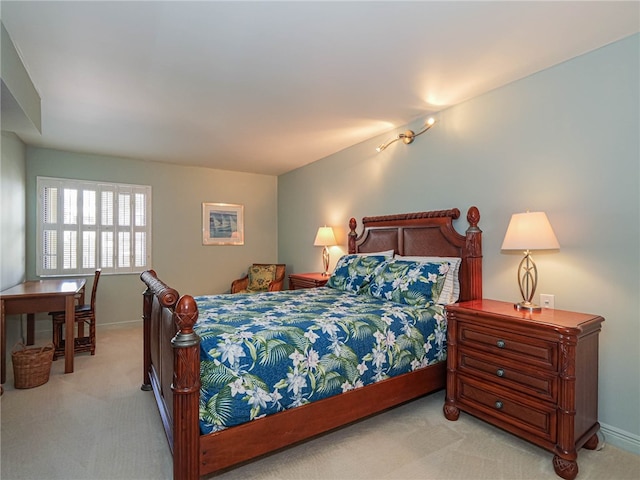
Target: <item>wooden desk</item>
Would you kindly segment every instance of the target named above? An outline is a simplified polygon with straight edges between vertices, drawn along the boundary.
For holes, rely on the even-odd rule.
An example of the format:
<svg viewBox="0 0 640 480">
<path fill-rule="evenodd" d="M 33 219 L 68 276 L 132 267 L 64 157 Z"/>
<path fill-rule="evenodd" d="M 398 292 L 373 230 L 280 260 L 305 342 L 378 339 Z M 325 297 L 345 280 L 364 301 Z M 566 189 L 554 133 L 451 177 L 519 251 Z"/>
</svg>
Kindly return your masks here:
<svg viewBox="0 0 640 480">
<path fill-rule="evenodd" d="M 13 314 L 32 314 L 40 312 L 59 311 L 65 310 L 65 338 L 74 339 L 74 316 L 76 295 L 83 294 L 85 279 L 50 279 L 52 280 L 31 281 L 25 282 L 0 292 L 1 313 L 0 324 L 0 333 L 2 337 L 0 341 L 0 370 L 1 378 L 0 383 L 6 383 L 6 333 L 5 316 Z M 65 373 L 72 373 L 74 369 L 74 341 L 66 341 L 65 346 Z"/>
</svg>

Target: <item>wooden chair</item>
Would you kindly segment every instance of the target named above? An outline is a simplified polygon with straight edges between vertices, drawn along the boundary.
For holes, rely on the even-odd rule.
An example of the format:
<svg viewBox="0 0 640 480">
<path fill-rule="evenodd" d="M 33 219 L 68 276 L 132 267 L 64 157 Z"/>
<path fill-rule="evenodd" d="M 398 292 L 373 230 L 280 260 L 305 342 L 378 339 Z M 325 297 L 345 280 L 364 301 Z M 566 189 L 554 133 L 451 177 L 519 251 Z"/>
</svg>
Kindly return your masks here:
<svg viewBox="0 0 640 480">
<path fill-rule="evenodd" d="M 231 293 L 252 293 L 268 291 L 279 291 L 283 289 L 286 270 L 286 264 L 270 264 L 254 263 L 249 269 L 248 273 L 241 278 L 233 281 L 231 285 Z"/>
<path fill-rule="evenodd" d="M 100 275 L 102 269 L 96 269 L 92 288 L 90 304 L 78 305 L 75 308 L 75 323 L 77 326 L 77 333 L 74 339 L 74 353 L 88 352 L 92 355 L 95 355 L 96 341 L 96 327 L 95 304 L 97 288 Z M 65 349 L 65 341 L 63 335 L 65 324 L 65 311 L 48 313 L 52 316 L 53 328 L 54 360 L 64 357 Z M 88 325 L 89 332 L 87 337 L 84 334 L 84 324 Z"/>
</svg>

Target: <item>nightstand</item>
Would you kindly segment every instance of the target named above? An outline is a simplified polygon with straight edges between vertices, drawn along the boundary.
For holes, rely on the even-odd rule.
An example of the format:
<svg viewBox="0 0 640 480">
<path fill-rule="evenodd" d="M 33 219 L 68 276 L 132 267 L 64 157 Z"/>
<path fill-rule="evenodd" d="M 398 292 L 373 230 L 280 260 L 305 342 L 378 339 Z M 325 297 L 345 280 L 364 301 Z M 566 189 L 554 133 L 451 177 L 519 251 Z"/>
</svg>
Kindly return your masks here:
<svg viewBox="0 0 640 480">
<path fill-rule="evenodd" d="M 289 289 L 292 290 L 307 288 L 312 288 L 324 286 L 328 280 L 330 276 L 326 276 L 321 273 L 301 273 L 297 274 L 289 274 Z"/>
<path fill-rule="evenodd" d="M 488 300 L 476 300 L 447 306 L 448 334 L 447 389 L 444 413 L 446 418 L 453 421 L 458 419 L 460 411 L 464 411 L 554 453 L 553 464 L 556 474 L 565 479 L 572 480 L 578 474 L 577 453 L 578 448 L 596 449 L 598 441 L 599 424 L 597 420 L 598 384 L 598 336 L 604 319 L 600 316 L 559 310 L 545 309 L 538 313 L 516 311 L 511 303 Z"/>
</svg>

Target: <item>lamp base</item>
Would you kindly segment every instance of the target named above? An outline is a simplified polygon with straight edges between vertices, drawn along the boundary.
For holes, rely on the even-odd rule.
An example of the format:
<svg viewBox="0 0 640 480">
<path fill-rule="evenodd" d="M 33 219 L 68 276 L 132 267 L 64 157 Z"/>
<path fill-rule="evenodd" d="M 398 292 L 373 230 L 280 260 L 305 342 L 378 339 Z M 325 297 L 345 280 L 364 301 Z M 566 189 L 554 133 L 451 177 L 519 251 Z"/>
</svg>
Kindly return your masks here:
<svg viewBox="0 0 640 480">
<path fill-rule="evenodd" d="M 323 249 L 322 254 L 324 271 L 323 272 L 323 276 L 327 276 L 329 275 L 328 271 L 330 260 L 330 255 L 329 251 L 328 246 L 324 246 Z"/>
<path fill-rule="evenodd" d="M 541 307 L 537 305 L 530 302 L 524 301 L 514 304 L 514 308 L 519 311 L 538 312 L 539 312 L 543 309 Z"/>
</svg>

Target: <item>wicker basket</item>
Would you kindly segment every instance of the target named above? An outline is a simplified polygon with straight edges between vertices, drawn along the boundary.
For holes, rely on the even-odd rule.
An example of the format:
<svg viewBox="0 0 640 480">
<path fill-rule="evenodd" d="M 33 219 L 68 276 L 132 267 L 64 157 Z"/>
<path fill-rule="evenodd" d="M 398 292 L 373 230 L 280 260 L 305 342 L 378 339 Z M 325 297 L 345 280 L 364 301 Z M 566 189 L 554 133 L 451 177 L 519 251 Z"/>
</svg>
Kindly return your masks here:
<svg viewBox="0 0 640 480">
<path fill-rule="evenodd" d="M 18 342 L 12 350 L 12 359 L 14 375 L 14 385 L 16 389 L 26 389 L 36 387 L 48 383 L 54 351 L 54 345 L 51 343 L 42 347 L 26 348 L 24 344 Z"/>
</svg>

